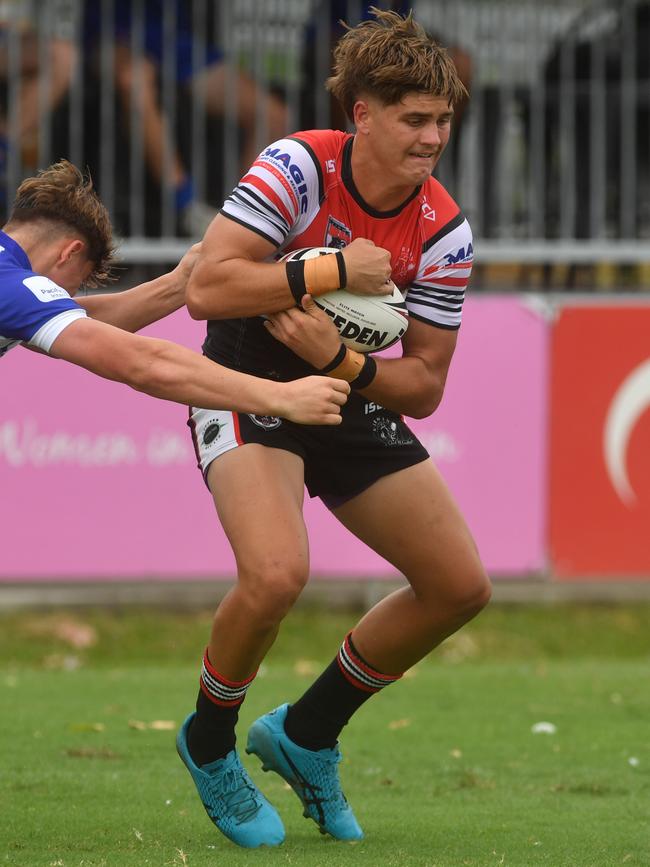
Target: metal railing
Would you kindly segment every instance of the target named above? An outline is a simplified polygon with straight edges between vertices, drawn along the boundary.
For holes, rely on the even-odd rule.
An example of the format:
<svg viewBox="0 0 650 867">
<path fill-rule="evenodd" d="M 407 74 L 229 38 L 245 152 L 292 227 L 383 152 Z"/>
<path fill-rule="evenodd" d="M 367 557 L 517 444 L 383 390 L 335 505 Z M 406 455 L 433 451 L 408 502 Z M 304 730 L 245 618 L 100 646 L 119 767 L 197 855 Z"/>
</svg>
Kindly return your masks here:
<svg viewBox="0 0 650 867">
<path fill-rule="evenodd" d="M 337 32 L 337 13 L 354 25 L 367 7 L 359 0 L 189 0 L 47 0 L 0 0 L 0 191 L 4 213 L 21 178 L 63 156 L 89 167 L 122 239 L 122 257 L 129 262 L 170 261 L 178 257 L 238 179 L 248 156 L 280 132 L 342 123 L 322 84 L 330 70 L 330 49 Z M 456 55 L 472 95 L 438 172 L 471 221 L 482 262 L 650 261 L 650 0 L 454 0 L 421 0 L 413 3 L 417 19 Z"/>
</svg>

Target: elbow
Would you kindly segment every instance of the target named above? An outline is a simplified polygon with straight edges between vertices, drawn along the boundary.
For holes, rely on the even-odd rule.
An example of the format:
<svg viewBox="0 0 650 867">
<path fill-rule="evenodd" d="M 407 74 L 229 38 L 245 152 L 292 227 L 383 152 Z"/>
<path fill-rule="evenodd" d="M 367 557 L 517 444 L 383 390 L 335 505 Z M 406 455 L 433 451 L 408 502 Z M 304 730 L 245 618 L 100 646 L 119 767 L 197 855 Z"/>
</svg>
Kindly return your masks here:
<svg viewBox="0 0 650 867">
<path fill-rule="evenodd" d="M 212 297 L 209 306 L 206 302 L 205 294 L 188 286 L 186 290 L 185 303 L 190 316 L 193 320 L 200 321 L 219 318 L 218 311 L 215 310 L 214 297 Z"/>
<path fill-rule="evenodd" d="M 444 390 L 444 387 L 440 387 L 433 390 L 429 390 L 412 401 L 412 405 L 407 413 L 411 418 L 418 419 L 424 419 L 432 415 L 437 409 L 441 403 Z"/>
<path fill-rule="evenodd" d="M 199 299 L 196 298 L 187 291 L 185 301 L 187 309 L 191 318 L 198 321 L 207 319 L 206 312 Z"/>
</svg>

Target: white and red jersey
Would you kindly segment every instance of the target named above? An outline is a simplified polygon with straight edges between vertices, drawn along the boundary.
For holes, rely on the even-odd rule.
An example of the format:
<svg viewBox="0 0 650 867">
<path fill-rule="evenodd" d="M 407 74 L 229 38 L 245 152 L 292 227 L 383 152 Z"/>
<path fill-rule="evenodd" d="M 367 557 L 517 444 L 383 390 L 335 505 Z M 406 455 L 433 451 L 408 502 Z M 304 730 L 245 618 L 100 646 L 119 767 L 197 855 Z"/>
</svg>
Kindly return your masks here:
<svg viewBox="0 0 650 867">
<path fill-rule="evenodd" d="M 279 254 L 307 246 L 344 247 L 356 238 L 367 238 L 391 252 L 392 279 L 405 295 L 410 315 L 433 326 L 448 329 L 459 328 L 465 290 L 471 272 L 473 257 L 471 228 L 455 202 L 438 181 L 431 177 L 398 207 L 390 211 L 377 211 L 365 203 L 355 186 L 351 170 L 352 134 L 331 130 L 315 130 L 296 133 L 267 147 L 223 204 L 222 214 L 266 238 L 276 246 Z M 251 320 L 222 320 L 209 323 L 205 351 L 209 356 L 233 366 L 259 371 L 285 367 L 278 349 L 285 349 L 269 336 L 257 316 Z M 283 361 L 297 358 L 287 350 Z"/>
</svg>

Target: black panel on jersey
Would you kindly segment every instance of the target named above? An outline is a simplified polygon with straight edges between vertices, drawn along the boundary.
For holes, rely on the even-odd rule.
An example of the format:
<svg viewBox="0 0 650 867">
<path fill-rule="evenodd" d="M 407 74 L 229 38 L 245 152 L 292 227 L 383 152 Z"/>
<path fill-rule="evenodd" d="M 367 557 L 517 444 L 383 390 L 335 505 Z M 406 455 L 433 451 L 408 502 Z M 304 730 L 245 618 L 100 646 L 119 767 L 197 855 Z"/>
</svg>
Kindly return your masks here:
<svg viewBox="0 0 650 867">
<path fill-rule="evenodd" d="M 277 380 L 289 380 L 313 374 L 317 371 L 269 334 L 264 325 L 263 317 L 210 320 L 207 324 L 207 335 L 203 345 L 203 352 L 209 358 L 230 368 Z"/>
</svg>

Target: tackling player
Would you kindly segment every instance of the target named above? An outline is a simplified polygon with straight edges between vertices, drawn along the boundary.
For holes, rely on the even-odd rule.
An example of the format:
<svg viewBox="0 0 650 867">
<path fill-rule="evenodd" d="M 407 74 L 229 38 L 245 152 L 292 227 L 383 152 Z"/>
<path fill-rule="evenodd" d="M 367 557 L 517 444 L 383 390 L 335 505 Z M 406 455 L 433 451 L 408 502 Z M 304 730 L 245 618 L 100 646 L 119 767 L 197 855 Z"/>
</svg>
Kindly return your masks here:
<svg viewBox="0 0 650 867">
<path fill-rule="evenodd" d="M 348 389 L 347 383 L 334 389 L 331 380 L 322 377 L 288 383 L 266 381 L 221 367 L 185 348 L 164 340 L 129 334 L 169 314 L 183 305 L 185 286 L 200 247 L 192 248 L 171 273 L 125 292 L 72 299 L 82 284 L 96 285 L 106 280 L 113 251 L 109 215 L 91 185 L 74 165 L 63 160 L 20 184 L 8 223 L 0 233 L 0 356 L 20 343 L 78 365 L 108 379 L 120 381 L 150 395 L 188 405 L 195 403 L 218 409 L 227 406 L 242 412 L 274 414 L 305 424 L 337 424 Z"/>
<path fill-rule="evenodd" d="M 203 435 L 208 414 L 195 408 L 191 421 L 202 469 L 237 560 L 237 582 L 218 607 L 203 662 L 197 704 L 178 734 L 177 747 L 214 822 L 230 839 L 243 846 L 276 845 L 285 837 L 280 817 L 245 773 L 235 748 L 235 726 L 239 708 L 281 623 L 309 577 L 309 552 L 302 510 L 304 482 L 311 496 L 319 496 L 341 522 L 406 577 L 408 584 L 376 605 L 352 628 L 329 666 L 301 698 L 258 719 L 249 732 L 247 750 L 259 755 L 265 768 L 278 772 L 298 794 L 306 815 L 335 838 L 349 840 L 364 836 L 338 782 L 339 734 L 356 710 L 479 612 L 490 598 L 489 582 L 466 523 L 436 468 L 401 416 L 427 417 L 439 406 L 456 342 L 464 295 L 472 264 L 472 235 L 458 205 L 431 175 L 449 140 L 454 105 L 466 92 L 446 51 L 431 41 L 413 18 L 374 9 L 375 18 L 348 30 L 335 49 L 335 71 L 327 84 L 355 125 L 355 134 L 329 130 L 303 131 L 268 146 L 241 180 L 209 228 L 187 288 L 187 304 L 193 316 L 209 320 L 204 352 L 212 359 L 248 373 L 283 379 L 321 372 L 350 383 L 352 390 L 339 429 L 306 429 L 277 418 L 258 419 L 221 412 L 222 435 L 217 442 Z M 383 294 L 389 277 L 404 291 L 411 318 L 399 359 L 374 359 L 345 349 L 330 318 L 316 307 L 311 296 L 341 287 L 360 294 Z M 303 246 L 335 246 L 337 254 L 291 263 L 273 261 L 278 254 Z"/>
</svg>

